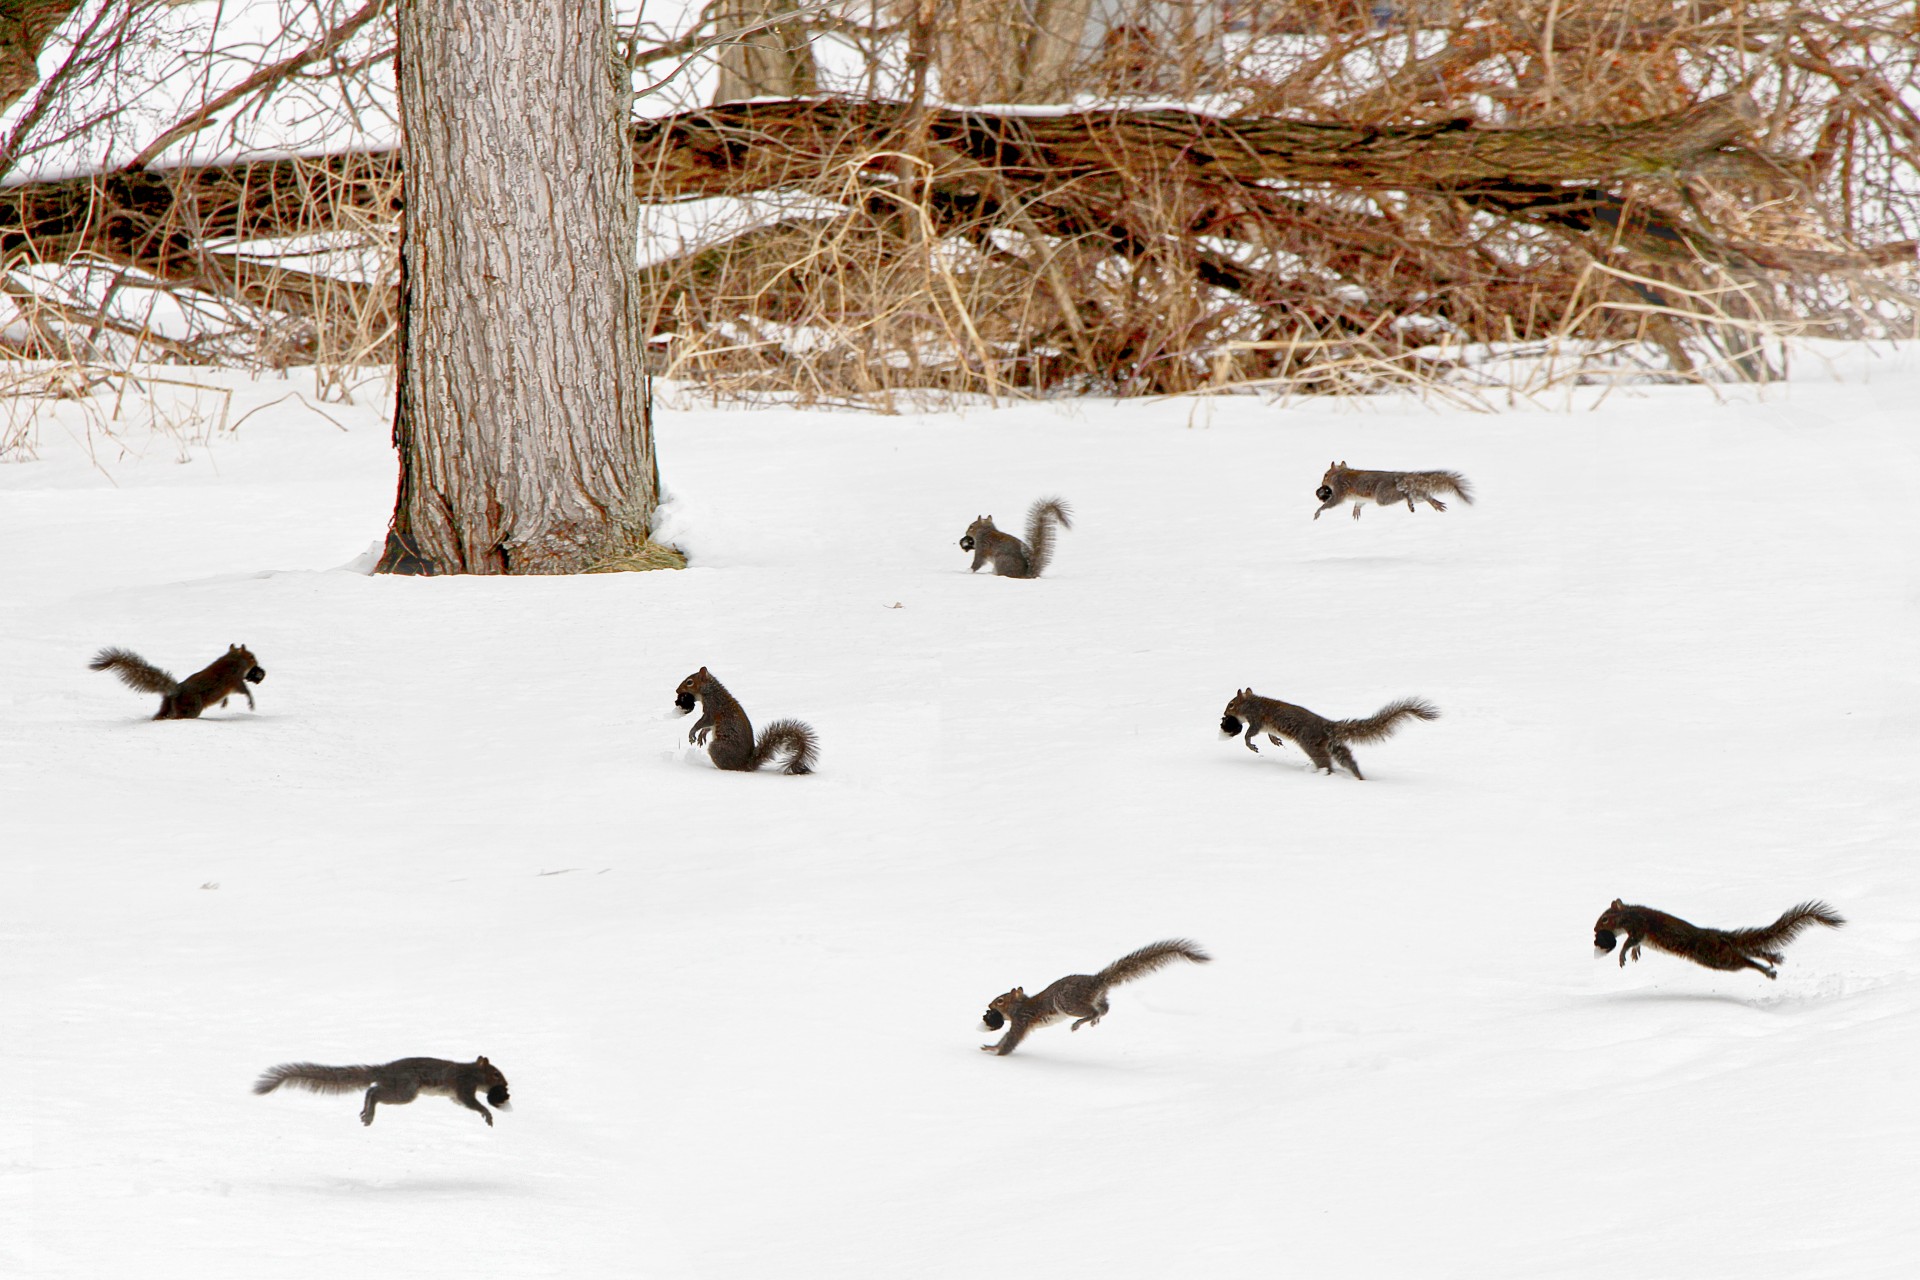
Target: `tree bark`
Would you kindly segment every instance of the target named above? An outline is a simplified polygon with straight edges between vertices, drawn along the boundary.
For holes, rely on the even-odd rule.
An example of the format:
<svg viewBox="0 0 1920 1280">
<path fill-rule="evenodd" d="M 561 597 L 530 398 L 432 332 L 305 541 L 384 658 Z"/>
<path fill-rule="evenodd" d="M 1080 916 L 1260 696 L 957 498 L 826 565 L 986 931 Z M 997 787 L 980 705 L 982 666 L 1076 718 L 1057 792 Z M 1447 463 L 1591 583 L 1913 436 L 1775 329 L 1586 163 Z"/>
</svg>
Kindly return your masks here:
<svg viewBox="0 0 1920 1280">
<path fill-rule="evenodd" d="M 397 17 L 404 181 L 400 379 L 394 428 L 402 475 L 382 572 L 575 573 L 643 546 L 657 495 L 637 288 L 637 212 L 626 132 L 627 90 L 617 79 L 611 28 L 603 0 L 403 0 Z"/>
<path fill-rule="evenodd" d="M 817 90 L 817 71 L 809 31 L 793 0 L 725 0 L 716 16 L 716 35 L 728 41 L 719 49 L 719 74 L 713 102 L 720 103 L 765 96 L 808 96 Z"/>
</svg>

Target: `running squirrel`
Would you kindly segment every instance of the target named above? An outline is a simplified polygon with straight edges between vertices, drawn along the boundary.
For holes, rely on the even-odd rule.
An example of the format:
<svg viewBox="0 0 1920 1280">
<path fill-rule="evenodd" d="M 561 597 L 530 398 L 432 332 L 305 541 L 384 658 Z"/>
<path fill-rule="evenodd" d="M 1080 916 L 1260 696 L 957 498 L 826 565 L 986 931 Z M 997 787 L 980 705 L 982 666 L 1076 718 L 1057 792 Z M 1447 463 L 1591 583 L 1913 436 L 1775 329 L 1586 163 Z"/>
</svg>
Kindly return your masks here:
<svg viewBox="0 0 1920 1280">
<path fill-rule="evenodd" d="M 1053 522 L 1065 529 L 1071 530 L 1071 510 L 1063 499 L 1055 497 L 1036 500 L 1028 510 L 1025 542 L 997 529 L 991 515 L 977 516 L 958 543 L 962 550 L 974 552 L 971 573 L 990 562 L 996 575 L 1018 578 L 1038 578 L 1051 560 L 1054 536 Z"/>
<path fill-rule="evenodd" d="M 1410 511 L 1415 510 L 1415 500 L 1424 501 L 1436 511 L 1444 511 L 1447 507 L 1432 494 L 1451 492 L 1470 505 L 1474 502 L 1468 481 L 1458 473 L 1446 471 L 1401 472 L 1354 470 L 1343 462 L 1331 462 L 1315 495 L 1323 504 L 1313 513 L 1316 521 L 1322 512 L 1349 501 L 1353 503 L 1352 515 L 1357 521 L 1367 500 L 1383 506 L 1405 501 Z"/>
<path fill-rule="evenodd" d="M 1638 962 L 1642 942 L 1712 969 L 1730 971 L 1754 968 L 1771 980 L 1778 977 L 1773 965 L 1784 963 L 1778 950 L 1813 923 L 1838 928 L 1846 921 L 1824 901 L 1806 901 L 1791 908 L 1770 925 L 1761 928 L 1722 930 L 1697 926 L 1672 915 L 1644 906 L 1626 904 L 1616 898 L 1595 924 L 1596 957 L 1612 952 L 1617 933 L 1625 935 L 1618 962 L 1623 968 L 1630 954 Z"/>
<path fill-rule="evenodd" d="M 232 694 L 245 695 L 249 709 L 254 710 L 254 699 L 246 683 L 261 683 L 266 675 L 251 652 L 240 645 L 230 645 L 228 651 L 209 665 L 181 681 L 127 649 L 115 647 L 103 648 L 88 665 L 91 670 L 114 670 L 123 682 L 137 691 L 162 695 L 162 701 L 154 720 L 197 718 L 210 704 L 224 705 Z"/>
<path fill-rule="evenodd" d="M 1370 717 L 1358 720 L 1329 720 L 1302 707 L 1257 695 L 1249 688 L 1237 691 L 1228 704 L 1221 720 L 1221 732 L 1229 737 L 1241 734 L 1244 720 L 1245 745 L 1258 755 L 1253 739 L 1257 733 L 1266 733 L 1271 744 L 1283 747 L 1282 737 L 1289 739 L 1308 755 L 1315 769 L 1331 773 L 1335 762 L 1347 769 L 1357 781 L 1365 779 L 1346 744 L 1378 742 L 1390 736 L 1401 719 L 1409 717 L 1430 721 L 1438 718 L 1440 712 L 1422 699 L 1408 698 L 1392 702 Z"/>
<path fill-rule="evenodd" d="M 769 723 L 756 740 L 744 708 L 704 666 L 679 684 L 674 702 L 684 714 L 692 712 L 698 698 L 703 714 L 688 733 L 688 742 L 705 746 L 711 734 L 713 741 L 708 753 L 715 767 L 724 770 L 751 771 L 759 769 L 783 749 L 789 752 L 785 771 L 790 774 L 809 774 L 817 757 L 817 737 L 809 725 L 789 718 Z"/>
<path fill-rule="evenodd" d="M 309 1063 L 285 1063 L 265 1071 L 252 1088 L 256 1095 L 268 1094 L 283 1084 L 330 1095 L 366 1089 L 360 1119 L 364 1126 L 373 1124 L 377 1104 L 396 1105 L 411 1103 L 422 1093 L 450 1097 L 458 1104 L 479 1113 L 491 1128 L 494 1115 L 475 1096 L 484 1088 L 487 1102 L 502 1110 L 511 1110 L 507 1080 L 502 1072 L 481 1055 L 472 1064 L 426 1057 L 405 1058 L 381 1065 L 328 1066 Z"/>
<path fill-rule="evenodd" d="M 1208 963 L 1212 958 L 1189 939 L 1170 939 L 1143 946 L 1093 975 L 1075 974 L 1059 979 L 1030 998 L 1020 986 L 992 1000 L 983 1019 L 984 1030 L 993 1031 L 1008 1026 L 1004 1036 L 995 1044 L 982 1045 L 981 1050 L 1001 1056 L 1011 1054 L 1030 1031 L 1070 1017 L 1075 1019 L 1070 1029 L 1076 1031 L 1083 1025 L 1096 1025 L 1109 1010 L 1107 991 L 1111 986 L 1147 975 L 1182 957 L 1194 963 Z"/>
</svg>

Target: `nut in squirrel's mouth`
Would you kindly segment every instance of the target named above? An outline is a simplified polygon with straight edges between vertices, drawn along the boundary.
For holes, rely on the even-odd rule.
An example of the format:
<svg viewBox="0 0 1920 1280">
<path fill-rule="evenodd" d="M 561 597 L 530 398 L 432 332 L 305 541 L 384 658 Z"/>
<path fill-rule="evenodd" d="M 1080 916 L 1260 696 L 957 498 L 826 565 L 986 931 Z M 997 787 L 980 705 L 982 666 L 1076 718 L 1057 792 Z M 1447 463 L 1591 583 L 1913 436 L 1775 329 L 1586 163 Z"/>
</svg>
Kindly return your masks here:
<svg viewBox="0 0 1920 1280">
<path fill-rule="evenodd" d="M 983 1015 L 982 1022 L 985 1029 L 989 1031 L 995 1031 L 1001 1029 L 1005 1023 L 1004 1016 L 994 1009 L 989 1008 Z"/>
<path fill-rule="evenodd" d="M 1611 930 L 1599 929 L 1595 931 L 1594 946 L 1597 954 L 1604 955 L 1612 951 L 1616 943 L 1616 936 Z"/>
<path fill-rule="evenodd" d="M 1223 735 L 1230 736 L 1238 736 L 1243 730 L 1242 722 L 1230 713 L 1222 716 L 1220 727 Z"/>
<path fill-rule="evenodd" d="M 486 1096 L 489 1104 L 496 1108 L 503 1109 L 510 1109 L 510 1099 L 508 1089 L 504 1086 L 492 1086 Z"/>
<path fill-rule="evenodd" d="M 1323 502 L 1330 500 L 1332 496 L 1332 490 L 1330 486 L 1323 485 L 1315 491 L 1316 498 Z"/>
<path fill-rule="evenodd" d="M 264 669 L 256 665 L 247 671 L 243 678 L 248 682 L 257 684 L 264 681 L 265 675 Z"/>
<path fill-rule="evenodd" d="M 964 551 L 972 551 L 975 546 L 975 539 L 970 535 L 965 535 L 959 541 L 959 547 Z"/>
<path fill-rule="evenodd" d="M 695 709 L 696 700 L 692 694 L 683 692 L 677 694 L 674 701 L 679 710 L 684 713 L 690 713 Z"/>
</svg>

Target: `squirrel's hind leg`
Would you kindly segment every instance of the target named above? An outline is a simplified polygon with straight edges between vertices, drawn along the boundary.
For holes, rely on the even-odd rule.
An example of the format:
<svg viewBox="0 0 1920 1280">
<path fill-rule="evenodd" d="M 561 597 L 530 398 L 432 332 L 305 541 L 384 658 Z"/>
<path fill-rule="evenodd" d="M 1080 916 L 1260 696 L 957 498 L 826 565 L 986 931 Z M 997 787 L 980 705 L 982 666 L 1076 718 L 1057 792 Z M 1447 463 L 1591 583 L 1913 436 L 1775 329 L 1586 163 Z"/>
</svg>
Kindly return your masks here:
<svg viewBox="0 0 1920 1280">
<path fill-rule="evenodd" d="M 1364 776 L 1349 749 L 1343 744 L 1335 743 L 1330 746 L 1330 753 L 1333 760 L 1348 770 L 1356 780 L 1364 780 Z"/>
</svg>

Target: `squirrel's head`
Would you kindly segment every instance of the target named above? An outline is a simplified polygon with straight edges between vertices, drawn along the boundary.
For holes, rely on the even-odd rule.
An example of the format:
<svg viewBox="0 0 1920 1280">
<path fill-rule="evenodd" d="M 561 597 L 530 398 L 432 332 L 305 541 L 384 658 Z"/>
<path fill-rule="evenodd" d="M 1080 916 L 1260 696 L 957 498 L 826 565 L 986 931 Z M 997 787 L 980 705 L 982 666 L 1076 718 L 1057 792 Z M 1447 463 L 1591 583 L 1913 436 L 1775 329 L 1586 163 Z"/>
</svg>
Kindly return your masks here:
<svg viewBox="0 0 1920 1280">
<path fill-rule="evenodd" d="M 1336 491 L 1335 485 L 1341 480 L 1341 474 L 1347 470 L 1347 465 L 1344 461 L 1330 462 L 1328 470 L 1324 473 L 1321 486 L 1315 491 L 1315 495 L 1322 503 L 1332 499 Z"/>
<path fill-rule="evenodd" d="M 254 655 L 242 645 L 230 644 L 227 657 L 236 665 L 243 667 L 243 679 L 251 683 L 261 683 L 265 677 L 264 669 L 260 667 Z"/>
<path fill-rule="evenodd" d="M 977 538 L 995 530 L 991 514 L 976 517 L 959 541 L 960 548 L 964 551 L 971 551 L 975 549 Z"/>
<path fill-rule="evenodd" d="M 1622 900 L 1616 898 L 1596 922 L 1594 944 L 1597 955 L 1604 955 L 1611 952 L 1616 942 L 1616 929 L 1620 928 L 1619 913 L 1625 909 Z"/>
<path fill-rule="evenodd" d="M 702 695 L 707 682 L 712 678 L 704 666 L 684 679 L 677 688 L 674 700 L 675 704 L 683 714 L 692 712 L 696 705 L 696 698 Z"/>
<path fill-rule="evenodd" d="M 1249 711 L 1249 700 L 1256 696 L 1250 688 L 1237 690 L 1225 708 L 1222 720 L 1221 727 L 1223 733 L 1236 734 L 1240 732 L 1242 727 L 1238 722 L 1242 720 L 1250 720 L 1254 718 Z"/>
<path fill-rule="evenodd" d="M 487 1085 L 486 1098 L 489 1105 L 502 1110 L 511 1109 L 508 1083 L 503 1073 L 483 1055 L 477 1058 L 475 1065 L 480 1070 L 481 1078 Z"/>
<path fill-rule="evenodd" d="M 1005 1022 L 1026 1000 L 1023 988 L 1017 987 L 991 1001 L 983 1018 L 983 1028 L 989 1031 L 998 1030 Z"/>
</svg>

